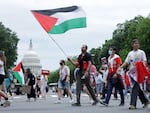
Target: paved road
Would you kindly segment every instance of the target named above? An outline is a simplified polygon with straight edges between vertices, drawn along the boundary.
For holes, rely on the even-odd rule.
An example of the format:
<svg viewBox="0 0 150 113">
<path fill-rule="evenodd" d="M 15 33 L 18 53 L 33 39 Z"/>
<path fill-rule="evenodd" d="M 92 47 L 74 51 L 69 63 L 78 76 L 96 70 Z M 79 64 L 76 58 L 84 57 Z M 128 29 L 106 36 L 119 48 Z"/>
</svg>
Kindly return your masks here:
<svg viewBox="0 0 150 113">
<path fill-rule="evenodd" d="M 143 109 L 141 104 L 138 100 L 138 103 L 137 108 L 139 109 L 133 110 L 128 110 L 129 104 L 129 99 L 126 100 L 126 102 L 125 106 L 121 107 L 118 106 L 118 105 L 120 101 L 118 100 L 114 100 L 112 99 L 111 98 L 109 107 L 106 107 L 100 104 L 96 105 L 97 106 L 93 106 L 87 102 L 89 101 L 89 100 L 87 96 L 83 94 L 81 98 L 82 106 L 80 107 L 74 107 L 69 103 L 70 99 L 68 98 L 63 98 L 61 104 L 54 104 L 57 99 L 57 96 L 54 94 L 48 94 L 46 99 L 37 99 L 37 101 L 36 102 L 32 101 L 30 102 L 26 102 L 26 96 L 13 96 L 15 97 L 11 100 L 12 102 L 11 106 L 6 108 L 0 107 L 0 113 L 112 113 L 110 112 L 115 113 L 150 113 L 150 104 L 148 108 L 144 109 Z"/>
</svg>

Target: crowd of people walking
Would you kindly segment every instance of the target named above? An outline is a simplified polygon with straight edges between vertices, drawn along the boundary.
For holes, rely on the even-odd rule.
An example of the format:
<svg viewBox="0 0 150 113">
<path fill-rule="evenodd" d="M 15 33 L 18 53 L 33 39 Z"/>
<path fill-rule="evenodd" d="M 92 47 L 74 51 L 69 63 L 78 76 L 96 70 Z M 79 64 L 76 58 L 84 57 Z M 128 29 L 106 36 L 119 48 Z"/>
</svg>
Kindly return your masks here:
<svg viewBox="0 0 150 113">
<path fill-rule="evenodd" d="M 75 72 L 76 84 L 76 103 L 72 104 L 74 106 L 81 106 L 80 98 L 82 87 L 82 86 L 86 86 L 86 91 L 89 96 L 89 97 L 93 99 L 93 101 L 92 105 L 97 105 L 95 104 L 99 103 L 103 105 L 108 106 L 108 105 L 113 92 L 114 94 L 114 98 L 118 98 L 117 92 L 118 93 L 119 91 L 120 97 L 120 102 L 119 106 L 124 106 L 125 102 L 125 97 L 129 92 L 131 96 L 130 99 L 130 104 L 129 109 L 136 109 L 137 101 L 137 96 L 139 96 L 139 98 L 142 104 L 143 104 L 143 108 L 147 107 L 149 103 L 149 97 L 147 97 L 145 91 L 149 92 L 149 88 L 150 68 L 149 63 L 147 61 L 146 55 L 144 51 L 140 49 L 139 50 L 140 45 L 138 39 L 133 39 L 132 44 L 133 50 L 129 52 L 123 64 L 121 58 L 117 53 L 117 48 L 113 47 L 110 47 L 108 51 L 109 56 L 107 61 L 106 57 L 101 58 L 102 63 L 101 67 L 98 71 L 95 66 L 91 56 L 87 51 L 87 45 L 83 45 L 81 48 L 81 53 L 78 58 L 76 62 L 72 60 L 69 57 L 68 59 L 76 68 Z M 100 94 L 100 99 L 99 97 Z"/>
<path fill-rule="evenodd" d="M 136 109 L 138 96 L 140 100 L 143 105 L 143 108 L 146 108 L 150 102 L 149 103 L 150 93 L 147 97 L 145 91 L 150 92 L 150 63 L 147 62 L 146 54 L 143 50 L 139 49 L 140 45 L 138 39 L 133 39 L 132 44 L 133 50 L 129 52 L 123 64 L 121 57 L 117 53 L 117 48 L 111 46 L 108 50 L 109 55 L 108 60 L 106 57 L 100 58 L 101 64 L 100 69 L 97 69 L 91 55 L 87 52 L 88 46 L 84 44 L 81 48 L 81 52 L 76 61 L 72 60 L 71 58 L 67 58 L 69 62 L 71 62 L 75 67 L 74 74 L 74 78 L 76 86 L 76 90 L 73 91 L 76 93 L 76 102 L 74 103 L 73 95 L 70 86 L 71 86 L 70 81 L 70 68 L 66 65 L 65 60 L 60 60 L 59 77 L 58 81 L 57 94 L 58 97 L 56 103 L 60 105 L 64 90 L 70 98 L 70 103 L 74 106 L 81 106 L 81 93 L 82 91 L 86 92 L 89 97 L 91 104 L 94 105 L 100 103 L 101 105 L 108 106 L 113 93 L 115 99 L 118 99 L 118 92 L 120 96 L 120 101 L 119 106 L 125 106 L 126 97 L 129 93 L 131 95 L 130 100 L 130 104 L 129 109 Z M 31 89 L 30 93 L 27 94 L 27 101 L 31 101 L 29 100 L 33 97 L 35 102 L 38 97 L 44 98 L 45 100 L 46 96 L 47 90 L 46 91 L 48 79 L 45 75 L 35 77 L 32 73 L 29 67 L 25 72 L 26 81 L 26 85 L 30 87 Z M 0 97 L 6 101 L 0 105 L 5 107 L 10 106 L 10 102 L 8 97 L 6 93 L 2 89 L 2 85 L 4 81 L 8 82 L 8 78 L 10 80 L 14 78 L 10 77 L 5 79 L 5 73 L 4 69 L 6 65 L 6 59 L 3 51 L 0 51 Z M 6 85 L 6 91 L 12 95 L 12 93 L 9 86 Z"/>
</svg>

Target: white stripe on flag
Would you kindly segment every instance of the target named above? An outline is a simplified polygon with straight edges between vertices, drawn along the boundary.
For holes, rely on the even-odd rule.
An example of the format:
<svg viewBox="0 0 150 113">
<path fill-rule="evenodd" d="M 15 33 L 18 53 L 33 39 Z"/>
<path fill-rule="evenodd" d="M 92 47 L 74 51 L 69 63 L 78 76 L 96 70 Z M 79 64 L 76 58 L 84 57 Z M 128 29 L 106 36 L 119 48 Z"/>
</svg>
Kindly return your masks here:
<svg viewBox="0 0 150 113">
<path fill-rule="evenodd" d="M 62 13 L 62 12 L 54 14 L 55 15 L 50 15 L 53 17 L 58 18 L 57 23 L 54 25 L 58 25 L 65 21 L 76 18 L 86 17 L 86 15 L 84 11 L 80 6 L 78 9 L 72 12 L 70 12 Z"/>
</svg>

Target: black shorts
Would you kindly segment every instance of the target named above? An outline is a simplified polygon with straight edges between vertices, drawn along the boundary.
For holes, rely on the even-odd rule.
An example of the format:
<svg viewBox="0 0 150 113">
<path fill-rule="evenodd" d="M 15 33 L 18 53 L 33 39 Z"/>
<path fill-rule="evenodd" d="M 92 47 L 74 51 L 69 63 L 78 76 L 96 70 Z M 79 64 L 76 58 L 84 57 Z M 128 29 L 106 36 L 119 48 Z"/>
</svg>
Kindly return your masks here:
<svg viewBox="0 0 150 113">
<path fill-rule="evenodd" d="M 0 74 L 0 85 L 2 85 L 4 81 L 5 76 Z"/>
</svg>

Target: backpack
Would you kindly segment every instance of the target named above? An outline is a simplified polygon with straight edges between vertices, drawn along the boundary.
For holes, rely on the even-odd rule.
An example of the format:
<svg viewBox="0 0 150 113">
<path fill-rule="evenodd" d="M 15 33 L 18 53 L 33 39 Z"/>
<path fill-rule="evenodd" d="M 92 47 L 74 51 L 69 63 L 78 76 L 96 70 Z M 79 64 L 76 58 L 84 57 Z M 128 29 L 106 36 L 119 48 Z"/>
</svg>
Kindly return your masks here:
<svg viewBox="0 0 150 113">
<path fill-rule="evenodd" d="M 30 82 L 30 85 L 35 85 L 35 76 L 33 74 Z"/>
</svg>

